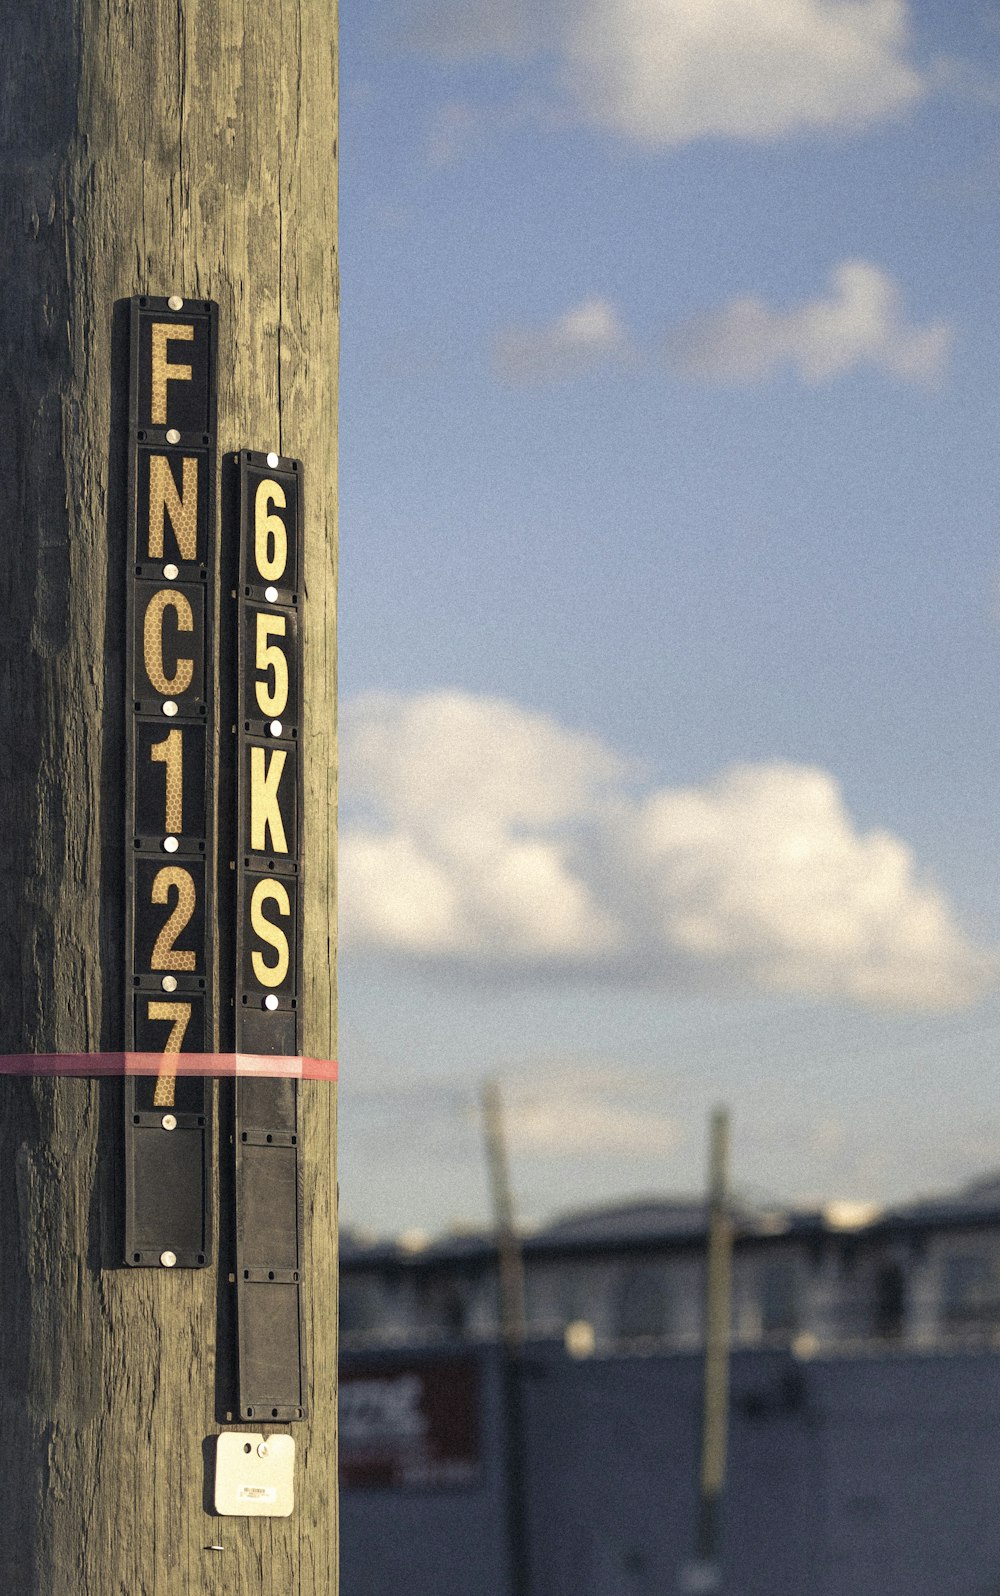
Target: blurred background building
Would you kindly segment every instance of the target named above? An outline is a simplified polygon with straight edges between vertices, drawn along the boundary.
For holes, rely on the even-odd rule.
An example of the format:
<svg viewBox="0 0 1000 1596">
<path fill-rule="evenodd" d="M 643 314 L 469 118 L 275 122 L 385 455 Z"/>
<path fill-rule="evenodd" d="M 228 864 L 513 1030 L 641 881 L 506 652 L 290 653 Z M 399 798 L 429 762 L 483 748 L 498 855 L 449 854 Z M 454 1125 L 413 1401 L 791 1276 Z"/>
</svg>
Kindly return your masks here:
<svg viewBox="0 0 1000 1596">
<path fill-rule="evenodd" d="M 688 1589 L 696 1521 L 707 1213 L 700 1201 L 653 1200 L 569 1215 L 523 1238 L 527 1336 L 516 1366 L 521 1429 L 513 1460 L 498 1330 L 498 1250 L 489 1234 L 404 1235 L 387 1242 L 345 1234 L 342 1258 L 342 1468 L 345 1596 L 507 1596 L 508 1534 L 505 1490 L 513 1466 L 524 1494 L 529 1596 L 650 1596 Z M 891 1209 L 834 1203 L 812 1212 L 735 1203 L 729 1468 L 723 1514 L 722 1590 L 733 1596 L 1000 1596 L 1000 1178 L 990 1177 L 952 1194 Z"/>
<path fill-rule="evenodd" d="M 1000 1175 L 947 1196 L 884 1210 L 865 1204 L 832 1203 L 814 1212 L 735 1204 L 733 1336 L 737 1347 L 791 1346 L 801 1354 L 871 1343 L 924 1348 L 1000 1339 Z M 596 1350 L 692 1349 L 700 1345 L 707 1215 L 704 1201 L 665 1199 L 572 1214 L 522 1238 L 528 1337 L 562 1339 L 569 1325 L 589 1324 Z M 343 1351 L 490 1340 L 498 1331 L 497 1249 L 489 1232 L 454 1233 L 432 1239 L 412 1232 L 382 1242 L 346 1230 L 341 1253 L 341 1334 Z"/>
</svg>

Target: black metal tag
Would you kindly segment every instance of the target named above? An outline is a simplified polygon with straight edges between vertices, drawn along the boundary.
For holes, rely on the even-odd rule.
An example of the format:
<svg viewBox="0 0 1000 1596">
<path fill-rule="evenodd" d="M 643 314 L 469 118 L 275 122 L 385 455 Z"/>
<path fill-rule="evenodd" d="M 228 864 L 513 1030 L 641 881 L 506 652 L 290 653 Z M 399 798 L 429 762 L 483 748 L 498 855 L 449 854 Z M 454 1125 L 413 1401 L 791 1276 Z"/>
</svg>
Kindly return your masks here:
<svg viewBox="0 0 1000 1596">
<path fill-rule="evenodd" d="M 295 1057 L 301 1050 L 302 789 L 300 776 L 301 688 L 302 467 L 299 461 L 246 451 L 226 465 L 234 535 L 228 585 L 232 596 L 231 637 L 224 656 L 235 666 L 229 688 L 233 734 L 228 778 L 233 925 L 230 947 L 234 998 L 230 1043 L 237 1053 Z M 298 1087 L 292 1079 L 239 1079 L 234 1083 L 231 1175 L 235 1355 L 233 1411 L 240 1420 L 293 1420 L 305 1417 L 306 1395 L 303 1319 L 303 1250 Z"/>
<path fill-rule="evenodd" d="M 297 1083 L 292 1080 L 238 1080 L 235 1117 L 236 1308 L 238 1405 L 240 1418 L 290 1421 L 304 1417 L 306 1404 L 302 1303 L 302 1226 Z"/>
<path fill-rule="evenodd" d="M 130 1078 L 126 1083 L 126 1238 L 127 1262 L 135 1266 L 168 1267 L 202 1267 L 210 1261 L 210 1207 L 205 1200 L 210 1178 L 208 1130 L 209 1120 L 208 1082 L 201 1076 L 175 1079 L 165 1074 L 155 1078 Z M 157 1095 L 170 1098 L 170 1106 L 157 1105 Z"/>
<path fill-rule="evenodd" d="M 132 299 L 131 378 L 131 416 L 136 430 L 146 435 L 174 429 L 188 435 L 188 443 L 214 444 L 216 424 L 216 328 L 217 306 L 207 301 L 180 301 L 144 296 Z"/>
<path fill-rule="evenodd" d="M 130 412 L 126 683 L 126 1050 L 164 1055 L 158 1076 L 130 1078 L 125 1084 L 126 1262 L 136 1266 L 205 1266 L 211 1255 L 210 1165 L 213 1082 L 177 1074 L 177 1055 L 214 1051 L 213 942 L 215 919 L 213 760 L 214 625 L 217 307 L 209 302 L 142 297 L 131 303 Z"/>
<path fill-rule="evenodd" d="M 234 901 L 233 974 L 236 992 L 231 1043 L 237 1052 L 295 1055 L 301 1050 L 299 1025 L 302 840 L 302 794 L 299 767 L 301 696 L 301 644 L 299 580 L 302 558 L 302 468 L 299 462 L 245 450 L 232 461 L 231 512 L 238 522 L 231 540 L 233 610 L 225 656 L 235 669 L 228 685 L 233 727 L 232 756 L 227 774 Z"/>
<path fill-rule="evenodd" d="M 133 675 L 135 711 L 196 719 L 206 715 L 206 594 L 204 588 L 172 581 L 162 576 L 156 581 L 133 581 Z"/>
</svg>

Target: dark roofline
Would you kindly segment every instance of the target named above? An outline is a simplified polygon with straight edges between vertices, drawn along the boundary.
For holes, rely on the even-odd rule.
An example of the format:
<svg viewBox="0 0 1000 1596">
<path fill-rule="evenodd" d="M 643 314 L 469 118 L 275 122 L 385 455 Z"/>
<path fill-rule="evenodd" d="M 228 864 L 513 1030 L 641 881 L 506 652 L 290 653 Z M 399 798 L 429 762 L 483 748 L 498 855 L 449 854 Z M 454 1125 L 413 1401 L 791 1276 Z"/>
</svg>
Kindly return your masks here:
<svg viewBox="0 0 1000 1596">
<path fill-rule="evenodd" d="M 736 1222 L 734 1244 L 741 1252 L 757 1247 L 770 1248 L 789 1242 L 876 1244 L 891 1239 L 922 1236 L 934 1230 L 976 1230 L 1000 1228 L 1000 1204 L 994 1207 L 954 1202 L 885 1211 L 859 1227 L 830 1224 L 821 1211 L 789 1212 L 769 1221 L 765 1219 Z M 494 1239 L 485 1236 L 438 1239 L 417 1250 L 403 1248 L 392 1242 L 349 1248 L 341 1255 L 341 1272 L 369 1271 L 373 1268 L 401 1273 L 467 1272 L 495 1266 L 498 1252 Z M 559 1236 L 557 1231 L 544 1231 L 521 1238 L 524 1258 L 544 1262 L 625 1254 L 642 1255 L 668 1250 L 677 1253 L 704 1252 L 707 1240 L 707 1226 L 694 1229 L 653 1231 L 636 1235 L 607 1233 L 601 1235 Z"/>
</svg>

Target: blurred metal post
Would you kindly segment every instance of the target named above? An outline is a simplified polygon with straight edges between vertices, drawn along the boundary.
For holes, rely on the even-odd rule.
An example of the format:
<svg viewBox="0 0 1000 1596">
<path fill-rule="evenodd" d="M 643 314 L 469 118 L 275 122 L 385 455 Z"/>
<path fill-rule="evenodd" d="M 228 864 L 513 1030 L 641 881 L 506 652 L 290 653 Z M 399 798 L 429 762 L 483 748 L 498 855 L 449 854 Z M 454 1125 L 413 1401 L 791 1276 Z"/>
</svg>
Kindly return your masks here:
<svg viewBox="0 0 1000 1596">
<path fill-rule="evenodd" d="M 497 1244 L 499 1301 L 505 1419 L 504 1440 L 507 1533 L 511 1596 L 527 1596 L 529 1588 L 524 1431 L 521 1385 L 521 1358 L 526 1326 L 524 1270 L 522 1248 L 515 1221 L 506 1138 L 500 1094 L 496 1080 L 483 1081 L 481 1096 L 485 1141 L 492 1199 L 494 1236 Z"/>
<path fill-rule="evenodd" d="M 681 1588 L 687 1592 L 715 1593 L 721 1589 L 721 1509 L 725 1482 L 729 1400 L 729 1365 L 731 1338 L 733 1229 L 729 1201 L 729 1117 L 726 1109 L 718 1106 L 711 1116 L 708 1210 L 708 1240 L 705 1303 L 705 1341 L 698 1518 L 696 1544 L 697 1562 L 684 1571 Z"/>
<path fill-rule="evenodd" d="M 495 1079 L 483 1082 L 482 1103 L 493 1212 L 494 1232 L 498 1249 L 500 1326 L 504 1346 L 517 1351 L 523 1343 L 525 1332 L 525 1295 L 523 1257 L 515 1220 L 505 1130 L 499 1089 Z"/>
</svg>

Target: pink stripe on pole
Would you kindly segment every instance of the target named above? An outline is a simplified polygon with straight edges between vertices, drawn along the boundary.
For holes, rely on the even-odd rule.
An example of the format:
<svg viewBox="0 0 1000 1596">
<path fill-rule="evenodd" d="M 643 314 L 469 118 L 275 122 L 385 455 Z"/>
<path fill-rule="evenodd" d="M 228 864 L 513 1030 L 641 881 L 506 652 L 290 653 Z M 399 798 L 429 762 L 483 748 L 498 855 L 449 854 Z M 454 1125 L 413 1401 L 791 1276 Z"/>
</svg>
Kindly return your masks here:
<svg viewBox="0 0 1000 1596">
<path fill-rule="evenodd" d="M 0 1055 L 0 1075 L 69 1077 L 159 1076 L 165 1072 L 175 1076 L 252 1077 L 335 1080 L 339 1077 L 337 1061 L 298 1057 L 221 1053 L 189 1053 L 175 1054 L 132 1052 L 15 1054 Z"/>
</svg>

